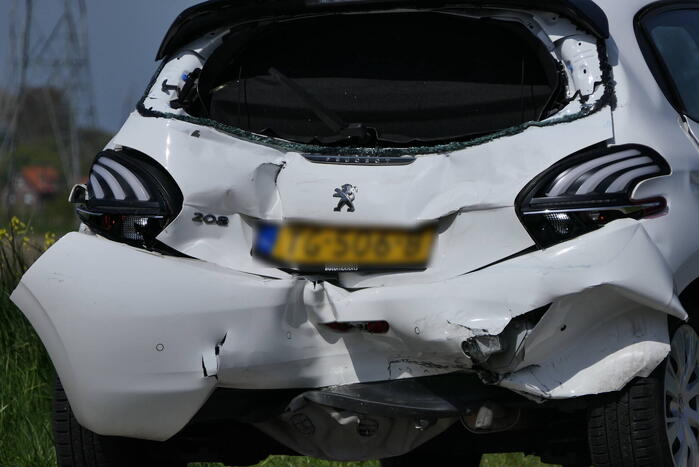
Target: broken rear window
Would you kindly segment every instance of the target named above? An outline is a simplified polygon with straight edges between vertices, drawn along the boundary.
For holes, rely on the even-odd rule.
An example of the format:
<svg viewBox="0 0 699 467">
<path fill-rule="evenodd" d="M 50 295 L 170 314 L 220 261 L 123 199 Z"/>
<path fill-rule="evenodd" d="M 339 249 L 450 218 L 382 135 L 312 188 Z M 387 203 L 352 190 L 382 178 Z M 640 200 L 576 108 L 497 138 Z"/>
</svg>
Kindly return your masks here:
<svg viewBox="0 0 699 467">
<path fill-rule="evenodd" d="M 195 107 L 187 109 L 191 114 L 210 118 L 220 123 L 256 133 L 300 143 L 381 147 L 434 144 L 474 138 L 534 120 L 541 120 L 553 113 L 560 87 L 556 62 L 541 43 L 519 23 L 469 18 L 452 14 L 427 12 L 339 15 L 290 20 L 231 33 L 205 65 L 199 80 L 199 99 Z"/>
</svg>

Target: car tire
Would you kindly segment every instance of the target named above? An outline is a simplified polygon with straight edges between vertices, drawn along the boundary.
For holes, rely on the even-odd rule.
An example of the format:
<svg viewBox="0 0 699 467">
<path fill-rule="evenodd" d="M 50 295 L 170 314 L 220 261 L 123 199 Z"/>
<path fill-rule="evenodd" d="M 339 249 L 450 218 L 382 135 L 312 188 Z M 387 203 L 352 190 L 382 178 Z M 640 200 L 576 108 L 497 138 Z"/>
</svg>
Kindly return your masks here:
<svg viewBox="0 0 699 467">
<path fill-rule="evenodd" d="M 74 415 L 60 381 L 56 378 L 55 382 L 53 408 L 53 426 L 54 442 L 58 467 L 103 467 L 160 466 L 185 467 L 186 463 L 171 459 L 165 460 L 158 459 L 154 454 L 154 442 L 112 437 L 101 436 L 81 426 Z"/>
<path fill-rule="evenodd" d="M 479 467 L 482 455 L 479 453 L 467 456 L 448 456 L 432 455 L 420 453 L 408 453 L 401 456 L 383 459 L 381 461 L 381 467 L 424 467 L 430 465 L 468 467 Z"/>
<path fill-rule="evenodd" d="M 588 422 L 588 434 L 591 457 L 596 467 L 685 467 L 699 465 L 699 444 L 697 440 L 699 433 L 699 373 L 698 369 L 699 337 L 693 326 L 682 324 L 673 328 L 670 354 L 649 378 L 636 378 L 619 392 L 601 398 L 600 403 L 589 411 Z M 687 390 L 691 387 L 696 394 Z"/>
</svg>

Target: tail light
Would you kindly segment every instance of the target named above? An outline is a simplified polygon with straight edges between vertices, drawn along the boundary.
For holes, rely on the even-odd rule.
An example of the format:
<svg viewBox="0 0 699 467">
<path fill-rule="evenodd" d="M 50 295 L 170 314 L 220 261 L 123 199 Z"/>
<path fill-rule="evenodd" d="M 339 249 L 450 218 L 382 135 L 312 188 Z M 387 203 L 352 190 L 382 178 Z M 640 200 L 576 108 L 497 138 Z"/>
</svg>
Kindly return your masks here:
<svg viewBox="0 0 699 467">
<path fill-rule="evenodd" d="M 176 183 L 163 167 L 146 155 L 132 149 L 124 149 L 119 151 L 109 150 L 99 153 L 91 169 L 83 202 L 77 209 L 80 219 L 95 232 L 110 239 L 151 249 L 155 243 L 155 237 L 175 218 L 182 208 L 182 194 Z"/>
<path fill-rule="evenodd" d="M 516 202 L 519 218 L 538 246 L 544 248 L 573 238 L 597 229 L 614 220 L 622 218 L 638 219 L 663 212 L 666 208 L 666 200 L 660 197 L 632 201 L 631 196 L 638 184 L 647 179 L 670 174 L 670 166 L 658 153 L 649 148 L 638 145 L 625 145 L 616 147 L 587 150 L 564 159 L 535 178 L 519 195 Z"/>
</svg>

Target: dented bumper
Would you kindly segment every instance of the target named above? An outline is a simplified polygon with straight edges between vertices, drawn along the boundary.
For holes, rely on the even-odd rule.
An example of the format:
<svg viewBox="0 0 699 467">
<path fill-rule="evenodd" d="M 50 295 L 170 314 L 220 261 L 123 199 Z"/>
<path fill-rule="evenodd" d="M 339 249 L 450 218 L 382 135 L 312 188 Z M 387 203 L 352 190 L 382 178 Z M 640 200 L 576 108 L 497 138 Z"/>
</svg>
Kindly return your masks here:
<svg viewBox="0 0 699 467">
<path fill-rule="evenodd" d="M 161 256 L 90 235 L 74 233 L 63 238 L 31 268 L 11 297 L 37 330 L 52 359 L 80 422 L 97 433 L 166 440 L 186 425 L 217 387 L 247 389 L 312 388 L 476 370 L 489 382 L 538 399 L 565 398 L 616 390 L 634 377 L 649 374 L 668 353 L 667 315 L 686 317 L 674 291 L 671 271 L 639 221 L 623 220 L 565 244 L 513 258 L 478 271 L 441 282 L 349 290 L 304 278 L 273 279 L 236 271 L 199 260 Z M 321 323 L 386 320 L 391 328 L 387 334 L 337 333 Z M 500 336 L 503 356 L 497 365 L 468 353 L 478 336 Z M 523 332 L 505 332 L 513 319 L 546 306 L 545 315 Z"/>
</svg>

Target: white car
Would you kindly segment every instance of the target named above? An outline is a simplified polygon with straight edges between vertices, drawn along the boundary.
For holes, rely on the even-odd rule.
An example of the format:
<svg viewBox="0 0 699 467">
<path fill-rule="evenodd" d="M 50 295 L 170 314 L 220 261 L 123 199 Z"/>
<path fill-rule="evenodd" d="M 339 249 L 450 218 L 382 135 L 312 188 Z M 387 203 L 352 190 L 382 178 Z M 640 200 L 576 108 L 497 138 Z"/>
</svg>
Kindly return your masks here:
<svg viewBox="0 0 699 467">
<path fill-rule="evenodd" d="M 45 343 L 58 374 L 54 419 L 59 465 L 184 465 L 190 461 L 220 461 L 236 465 L 254 464 L 270 454 L 298 454 L 334 460 L 381 459 L 384 466 L 477 465 L 484 452 L 523 451 L 566 466 L 699 466 L 699 320 L 699 23 L 699 2 L 628 0 L 442 0 L 211 0 L 184 11 L 170 28 L 156 58 L 162 62 L 137 109 L 94 162 L 86 186 L 76 186 L 70 196 L 83 223 L 79 232 L 67 234 L 31 267 L 12 296 Z"/>
</svg>

